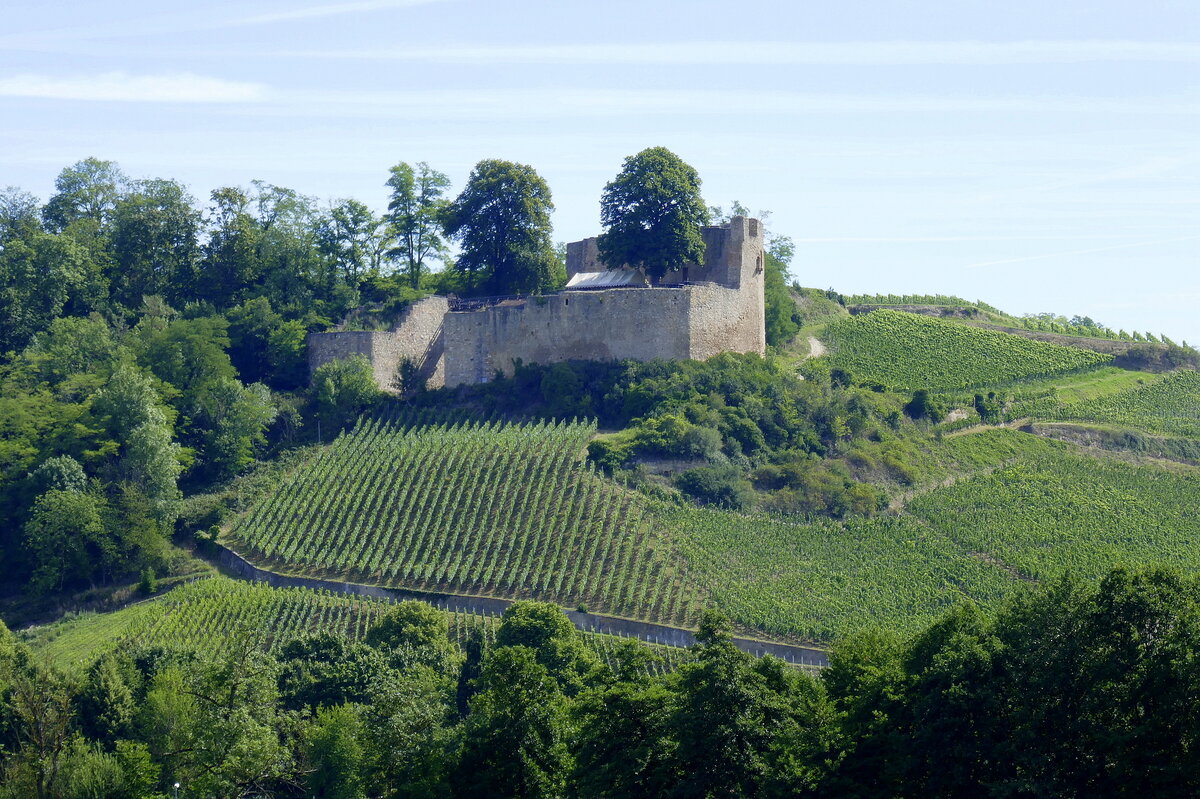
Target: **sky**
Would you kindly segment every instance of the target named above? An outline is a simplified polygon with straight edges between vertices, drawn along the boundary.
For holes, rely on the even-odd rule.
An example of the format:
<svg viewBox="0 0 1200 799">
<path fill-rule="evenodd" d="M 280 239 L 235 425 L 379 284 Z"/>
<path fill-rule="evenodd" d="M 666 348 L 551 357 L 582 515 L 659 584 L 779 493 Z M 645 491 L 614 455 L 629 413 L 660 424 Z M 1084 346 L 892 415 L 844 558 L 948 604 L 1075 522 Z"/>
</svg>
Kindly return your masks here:
<svg viewBox="0 0 1200 799">
<path fill-rule="evenodd" d="M 770 210 L 769 230 L 795 240 L 792 274 L 801 284 L 851 293 L 943 293 L 983 300 L 1011 312 L 1087 315 L 1114 328 L 1145 330 L 1200 344 L 1200 4 L 1192 0 L 1009 0 L 651 2 L 554 0 L 223 0 L 203 3 L 162 0 L 8 0 L 0 27 L 0 181 L 48 198 L 59 170 L 89 155 L 115 161 L 132 177 L 176 177 L 204 204 L 212 189 L 261 179 L 327 200 L 354 197 L 382 210 L 390 165 L 426 161 L 461 188 L 475 162 L 495 157 L 531 164 L 548 180 L 556 203 L 554 239 L 566 242 L 599 233 L 599 196 L 626 157 L 650 146 L 668 146 L 699 171 L 708 203 Z"/>
</svg>

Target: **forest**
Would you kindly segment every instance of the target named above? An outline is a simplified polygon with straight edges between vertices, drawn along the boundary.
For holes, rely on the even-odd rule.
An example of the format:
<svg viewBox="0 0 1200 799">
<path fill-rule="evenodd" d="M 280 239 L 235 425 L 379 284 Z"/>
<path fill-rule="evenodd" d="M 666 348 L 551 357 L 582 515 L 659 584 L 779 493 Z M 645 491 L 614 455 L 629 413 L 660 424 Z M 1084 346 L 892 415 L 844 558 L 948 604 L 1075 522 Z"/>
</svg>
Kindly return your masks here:
<svg viewBox="0 0 1200 799">
<path fill-rule="evenodd" d="M 3 797 L 295 796 L 354 797 L 733 797 L 1195 796 L 1199 685 L 1193 663 L 1200 651 L 1199 585 L 1175 572 L 1111 570 L 1097 585 L 1066 578 L 1021 593 L 992 614 L 963 604 L 907 640 L 878 629 L 848 636 L 831 651 L 830 666 L 815 677 L 769 656 L 755 660 L 730 644 L 728 620 L 711 611 L 704 616 L 688 659 L 666 674 L 648 668 L 655 654 L 627 640 L 603 663 L 555 606 L 525 601 L 509 607 L 490 638 L 476 630 L 459 645 L 451 643 L 447 615 L 417 601 L 384 607 L 359 639 L 319 631 L 280 641 L 266 653 L 259 645 L 263 624 L 247 616 L 208 651 L 150 641 L 126 643 L 76 672 L 48 668 L 5 629 L 0 629 L 0 737 L 5 751 Z"/>
</svg>

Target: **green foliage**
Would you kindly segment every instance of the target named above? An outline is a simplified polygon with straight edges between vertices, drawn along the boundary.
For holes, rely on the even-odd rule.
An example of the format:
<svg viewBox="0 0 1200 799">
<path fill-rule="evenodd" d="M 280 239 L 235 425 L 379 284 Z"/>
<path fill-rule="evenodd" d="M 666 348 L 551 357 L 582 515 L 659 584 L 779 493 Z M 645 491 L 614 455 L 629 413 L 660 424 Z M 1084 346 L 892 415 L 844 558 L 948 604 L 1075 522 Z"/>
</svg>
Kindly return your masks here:
<svg viewBox="0 0 1200 799">
<path fill-rule="evenodd" d="M 803 318 L 792 296 L 787 283 L 788 268 L 794 249 L 789 239 L 774 239 L 765 253 L 764 290 L 766 342 L 771 347 L 782 347 L 795 337 L 803 323 Z"/>
<path fill-rule="evenodd" d="M 1111 423 L 1154 432 L 1172 434 L 1200 439 L 1200 372 L 1186 371 L 1167 376 L 1163 380 L 1122 392 L 1066 406 L 1057 413 L 1059 418 Z"/>
<path fill-rule="evenodd" d="M 599 238 L 600 259 L 612 269 L 627 265 L 641 269 L 653 279 L 659 279 L 689 263 L 703 263 L 705 250 L 701 229 L 708 221 L 708 212 L 700 195 L 700 178 L 694 169 L 665 147 L 652 147 L 626 158 L 618 175 L 606 185 L 601 200 L 601 220 L 605 231 Z"/>
<path fill-rule="evenodd" d="M 312 379 L 318 415 L 334 430 L 349 425 L 379 399 L 380 393 L 370 361 L 363 355 L 355 355 L 349 358 L 336 360 L 324 364 L 315 371 Z"/>
<path fill-rule="evenodd" d="M 550 213 L 554 210 L 549 187 L 541 176 L 530 166 L 492 159 L 479 162 L 473 169 L 463 190 L 446 210 L 444 220 L 445 234 L 459 241 L 462 251 L 454 266 L 465 275 L 470 289 L 481 289 L 492 294 L 533 293 L 549 288 L 554 254 L 551 235 Z"/>
<path fill-rule="evenodd" d="M 83 285 L 88 268 L 86 251 L 69 237 L 34 230 L 26 236 L 0 240 L 0 317 L 4 320 L 0 327 L 0 352 L 23 349 L 37 333 L 46 329 L 63 310 L 71 294 Z"/>
<path fill-rule="evenodd" d="M 919 389 L 914 392 L 911 401 L 904 406 L 904 412 L 912 419 L 926 419 L 935 423 L 941 422 L 947 414 L 948 410 L 943 402 L 931 398 L 928 389 Z"/>
<path fill-rule="evenodd" d="M 351 293 L 356 293 L 368 275 L 378 273 L 387 247 L 387 238 L 384 221 L 376 216 L 364 203 L 350 198 L 334 204 L 327 213 L 318 219 L 315 232 L 318 249 L 327 257 L 334 267 L 334 274 Z"/>
<path fill-rule="evenodd" d="M 363 772 L 365 755 L 361 741 L 364 736 L 363 724 L 354 706 L 341 705 L 319 709 L 306 735 L 307 753 L 312 766 L 307 782 L 309 790 L 316 796 L 332 799 L 365 799 Z"/>
<path fill-rule="evenodd" d="M 390 257 L 399 260 L 412 288 L 419 289 L 422 276 L 429 270 L 427 259 L 446 259 L 447 249 L 441 237 L 440 224 L 448 203 L 442 197 L 451 184 L 447 176 L 433 169 L 426 162 L 419 162 L 415 169 L 403 161 L 391 168 L 387 185 L 391 190 L 386 219 L 397 244 L 387 253 Z"/>
<path fill-rule="evenodd" d="M 50 490 L 38 498 L 25 528 L 25 544 L 36 566 L 31 582 L 32 589 L 45 593 L 60 589 L 67 584 L 74 584 L 109 575 L 118 560 L 118 546 L 105 528 L 102 518 L 103 502 L 92 494 L 76 491 Z"/>
<path fill-rule="evenodd" d="M 567 746 L 566 705 L 558 684 L 545 666 L 538 662 L 535 651 L 523 646 L 500 646 L 485 655 L 481 680 L 484 689 L 472 699 L 466 724 L 461 763 L 455 775 L 456 793 L 462 796 L 504 796 L 546 799 L 562 795 L 569 762 Z"/>
<path fill-rule="evenodd" d="M 753 504 L 754 500 L 753 489 L 740 470 L 734 466 L 727 464 L 714 466 L 700 467 L 687 470 L 679 474 L 675 479 L 675 485 L 682 491 L 700 502 L 732 509 L 740 509 Z"/>
<path fill-rule="evenodd" d="M 155 295 L 165 297 L 170 301 L 185 300 L 192 296 L 194 272 L 200 254 L 198 240 L 202 215 L 195 209 L 193 200 L 182 185 L 172 180 L 157 179 L 133 182 L 131 190 L 120 197 L 112 214 L 111 240 L 113 269 L 110 276 L 113 298 L 131 309 L 140 305 L 143 296 Z"/>
<path fill-rule="evenodd" d="M 594 653 L 583 644 L 570 621 L 559 606 L 548 603 L 521 601 L 512 604 L 505 610 L 496 634 L 496 647 L 526 647 L 534 652 L 537 662 L 546 669 L 566 695 L 573 696 L 582 689 L 586 676 L 600 664 Z"/>
<path fill-rule="evenodd" d="M 897 311 L 881 310 L 831 323 L 825 332 L 833 348 L 830 364 L 848 370 L 862 381 L 875 382 L 898 389 L 926 388 L 932 391 L 1001 385 L 1018 380 L 1058 375 L 1096 367 L 1109 361 L 1112 357 L 1089 351 L 1034 341 L 1017 336 Z"/>
</svg>

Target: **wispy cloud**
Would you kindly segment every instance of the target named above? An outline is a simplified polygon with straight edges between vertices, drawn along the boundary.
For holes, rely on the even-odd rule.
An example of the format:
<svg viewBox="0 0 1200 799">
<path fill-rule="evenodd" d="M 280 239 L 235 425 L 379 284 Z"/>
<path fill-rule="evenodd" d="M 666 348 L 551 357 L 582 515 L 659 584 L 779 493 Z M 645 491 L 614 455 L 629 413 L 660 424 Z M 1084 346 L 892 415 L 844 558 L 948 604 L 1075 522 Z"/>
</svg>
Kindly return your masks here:
<svg viewBox="0 0 1200 799">
<path fill-rule="evenodd" d="M 356 2 L 337 3 L 306 7 L 231 19 L 225 23 L 229 26 L 254 25 L 346 15 L 437 3 L 445 0 L 360 0 Z"/>
<path fill-rule="evenodd" d="M 834 114 L 995 113 L 1097 113 L 1151 115 L 1200 114 L 1200 98 L 1105 98 L 1022 95 L 1011 96 L 807 93 L 778 90 L 741 91 L 723 90 L 649 90 L 548 88 L 544 89 L 412 91 L 312 91 L 280 92 L 275 111 L 282 114 L 327 115 L 379 118 L 409 117 L 449 120 L 480 119 L 541 119 L 673 116 L 703 117 L 757 114 L 784 115 Z"/>
<path fill-rule="evenodd" d="M 1028 187 L 986 194 L 977 198 L 976 202 L 988 202 L 1000 199 L 1016 199 L 1023 202 L 1028 201 L 1030 195 L 1098 185 L 1114 182 L 1142 180 L 1159 177 L 1200 162 L 1200 156 L 1186 156 L 1156 157 L 1134 164 L 1113 169 Z"/>
<path fill-rule="evenodd" d="M 1042 254 L 997 260 L 969 264 L 961 268 L 971 269 L 1071 256 L 1104 252 L 1132 248 L 1166 244 L 1187 241 L 1200 240 L 1200 234 L 1180 237 L 1136 242 L 1083 249 Z"/>
<path fill-rule="evenodd" d="M 116 21 L 103 24 L 58 28 L 42 31 L 10 32 L 0 36 L 0 45 L 13 49 L 56 52 L 68 46 L 75 53 L 80 42 L 152 37 L 200 32 L 360 14 L 445 2 L 448 0 L 356 0 L 352 2 L 332 3 L 294 8 L 245 16 L 221 16 L 198 4 L 194 14 L 175 14 Z"/>
<path fill-rule="evenodd" d="M 385 60 L 477 64 L 516 63 L 707 65 L 824 65 L 839 66 L 964 65 L 1005 65 L 1126 61 L 1200 63 L 1200 43 L 1151 42 L 1119 40 L 1073 40 L 996 42 L 970 41 L 767 42 L 751 41 L 664 42 L 660 43 L 496 46 L 453 45 L 416 48 L 282 51 L 275 55 L 311 58 Z"/>
<path fill-rule="evenodd" d="M 166 103 L 241 103 L 259 101 L 267 95 L 267 88 L 261 84 L 231 81 L 186 73 L 155 75 L 132 75 L 122 72 L 107 72 L 102 74 L 67 77 L 57 77 L 33 74 L 22 74 L 0 79 L 0 96 L 59 100 Z"/>
</svg>

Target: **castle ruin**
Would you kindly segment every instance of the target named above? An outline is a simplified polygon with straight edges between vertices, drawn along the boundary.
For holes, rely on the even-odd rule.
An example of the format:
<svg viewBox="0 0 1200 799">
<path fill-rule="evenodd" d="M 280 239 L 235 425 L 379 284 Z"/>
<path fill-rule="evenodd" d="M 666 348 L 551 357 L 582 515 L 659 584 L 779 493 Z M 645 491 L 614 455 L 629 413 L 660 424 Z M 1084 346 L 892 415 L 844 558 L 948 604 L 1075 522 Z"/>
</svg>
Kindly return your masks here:
<svg viewBox="0 0 1200 799">
<path fill-rule="evenodd" d="M 560 292 L 540 296 L 462 300 L 434 296 L 413 303 L 389 332 L 338 331 L 310 334 L 308 345 L 310 371 L 330 361 L 362 353 L 372 363 L 378 385 L 389 388 L 401 359 L 412 359 L 429 388 L 487 382 L 497 373 L 512 374 L 515 362 L 544 364 L 572 360 L 703 360 L 722 352 L 765 352 L 763 251 L 765 234 L 759 220 L 737 216 L 724 225 L 702 228 L 706 248 L 704 264 L 688 264 L 651 287 L 637 269 L 610 270 L 600 262 L 596 237 L 572 243 L 567 248 L 568 287 Z"/>
</svg>

